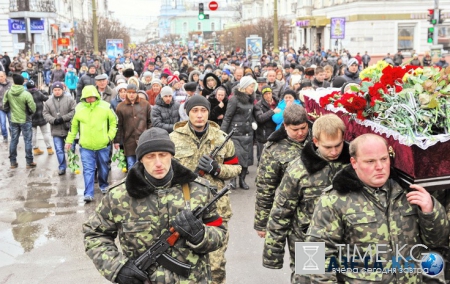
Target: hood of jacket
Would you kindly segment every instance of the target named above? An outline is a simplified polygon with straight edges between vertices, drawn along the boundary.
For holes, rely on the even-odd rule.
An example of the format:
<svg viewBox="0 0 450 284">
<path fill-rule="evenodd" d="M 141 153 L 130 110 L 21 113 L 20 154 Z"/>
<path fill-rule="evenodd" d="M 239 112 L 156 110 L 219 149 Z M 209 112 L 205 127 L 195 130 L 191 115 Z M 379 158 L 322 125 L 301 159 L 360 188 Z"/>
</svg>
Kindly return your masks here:
<svg viewBox="0 0 450 284">
<path fill-rule="evenodd" d="M 98 105 L 101 99 L 100 95 L 97 89 L 96 90 L 96 86 L 90 85 L 86 86 L 85 86 L 82 91 L 82 95 L 80 101 L 87 107 Z M 85 99 L 89 97 L 96 97 L 97 99 L 95 102 L 91 103 L 87 103 Z"/>
<path fill-rule="evenodd" d="M 19 96 L 24 90 L 25 92 L 25 87 L 21 85 L 17 85 L 13 84 L 10 89 L 9 91 L 9 95 L 10 94 L 14 96 Z"/>
<path fill-rule="evenodd" d="M 125 182 L 126 186 L 126 190 L 131 197 L 139 199 L 144 198 L 148 196 L 157 190 L 147 182 L 145 176 L 145 167 L 139 160 L 130 170 L 128 174 Z M 174 159 L 172 159 L 171 164 L 174 174 L 171 183 L 171 187 L 178 184 L 182 185 L 186 183 L 193 182 L 197 177 L 197 175 L 182 165 Z"/>
<path fill-rule="evenodd" d="M 313 141 L 308 141 L 302 151 L 300 158 L 307 169 L 308 173 L 313 174 L 318 171 L 322 169 L 330 163 L 326 160 L 317 154 L 317 148 Z M 341 153 L 337 160 L 331 162 L 340 162 L 345 164 L 350 163 L 349 144 L 344 142 L 343 148 Z"/>
<path fill-rule="evenodd" d="M 197 70 L 194 70 L 190 72 L 188 79 L 189 82 L 193 82 L 194 81 L 193 78 L 194 74 L 197 74 L 199 77 L 202 73 L 201 72 Z"/>
<path fill-rule="evenodd" d="M 205 89 L 207 89 L 212 92 L 213 91 L 216 89 L 217 89 L 217 87 L 221 86 L 221 84 L 220 80 L 216 75 L 212 73 L 207 73 L 209 74 L 206 74 L 203 80 L 203 84 Z M 214 78 L 215 82 L 216 80 L 216 87 L 213 89 L 207 87 L 207 79 L 211 77 Z"/>
</svg>

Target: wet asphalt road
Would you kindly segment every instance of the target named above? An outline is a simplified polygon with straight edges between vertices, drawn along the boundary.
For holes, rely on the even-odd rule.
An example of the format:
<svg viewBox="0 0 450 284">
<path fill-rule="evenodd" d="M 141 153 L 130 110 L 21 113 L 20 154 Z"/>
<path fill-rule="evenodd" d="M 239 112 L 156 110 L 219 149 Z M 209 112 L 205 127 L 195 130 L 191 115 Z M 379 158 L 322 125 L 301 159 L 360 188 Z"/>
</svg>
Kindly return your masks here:
<svg viewBox="0 0 450 284">
<path fill-rule="evenodd" d="M 110 283 L 98 273 L 93 264 L 84 252 L 81 224 L 88 218 L 102 197 L 100 190 L 96 186 L 95 201 L 85 206 L 83 199 L 84 188 L 82 175 L 75 175 L 69 172 L 63 176 L 58 176 L 56 156 L 43 155 L 35 157 L 35 162 L 39 165 L 34 169 L 26 169 L 23 140 L 21 136 L 18 148 L 18 169 L 9 169 L 8 145 L 0 142 L 0 284 L 11 283 Z M 290 272 L 287 254 L 285 258 L 285 267 L 280 270 L 272 270 L 262 267 L 262 254 L 263 240 L 258 237 L 253 229 L 253 221 L 255 194 L 254 180 L 256 167 L 249 167 L 250 175 L 246 178 L 251 188 L 247 191 L 241 189 L 231 192 L 233 215 L 229 225 L 230 239 L 227 254 L 227 283 L 289 283 Z M 122 179 L 124 175 L 113 162 L 110 183 Z M 45 147 L 39 132 L 38 137 L 41 150 Z"/>
</svg>

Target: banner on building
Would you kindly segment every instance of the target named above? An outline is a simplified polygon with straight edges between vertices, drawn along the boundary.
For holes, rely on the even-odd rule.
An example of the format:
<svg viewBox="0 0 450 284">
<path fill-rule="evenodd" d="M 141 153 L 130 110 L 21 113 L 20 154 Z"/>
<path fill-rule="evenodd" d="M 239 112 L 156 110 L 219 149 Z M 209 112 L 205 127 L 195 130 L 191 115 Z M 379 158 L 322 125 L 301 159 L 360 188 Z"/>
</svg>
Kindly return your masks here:
<svg viewBox="0 0 450 284">
<path fill-rule="evenodd" d="M 68 38 L 58 38 L 57 44 L 59 45 L 57 46 L 69 46 L 70 44 L 70 39 Z"/>
<path fill-rule="evenodd" d="M 8 19 L 8 25 L 9 33 L 15 34 L 22 33 L 26 33 L 26 24 L 25 19 Z M 30 19 L 30 32 L 33 33 L 43 33 L 44 31 L 44 20 L 38 19 Z"/>
<path fill-rule="evenodd" d="M 246 55 L 248 56 L 250 55 L 252 60 L 260 60 L 260 59 L 262 55 L 263 47 L 262 42 L 262 38 L 260 37 L 247 37 L 246 40 Z"/>
<path fill-rule="evenodd" d="M 331 18 L 331 32 L 330 30 L 331 39 L 344 39 L 345 37 L 345 18 L 339 17 L 337 18 Z"/>
<path fill-rule="evenodd" d="M 124 54 L 124 49 L 123 40 L 121 39 L 107 39 L 106 42 L 106 46 L 107 54 L 110 59 L 113 59 L 117 57 L 119 53 L 122 57 Z"/>
</svg>

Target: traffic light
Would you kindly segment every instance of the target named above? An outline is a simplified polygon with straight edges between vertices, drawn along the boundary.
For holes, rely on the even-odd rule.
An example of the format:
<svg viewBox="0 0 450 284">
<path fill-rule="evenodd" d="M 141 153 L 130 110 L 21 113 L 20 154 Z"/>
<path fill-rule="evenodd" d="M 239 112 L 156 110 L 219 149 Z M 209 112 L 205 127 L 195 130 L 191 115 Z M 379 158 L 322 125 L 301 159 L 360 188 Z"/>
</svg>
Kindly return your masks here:
<svg viewBox="0 0 450 284">
<path fill-rule="evenodd" d="M 204 9 L 204 5 L 203 3 L 199 3 L 199 10 L 198 19 L 200 20 L 204 20 L 205 18 Z"/>
<path fill-rule="evenodd" d="M 435 28 L 434 27 L 430 27 L 429 29 L 428 27 L 428 33 L 427 42 L 429 43 L 433 43 L 434 36 L 434 32 Z"/>
<path fill-rule="evenodd" d="M 443 23 L 443 19 L 441 13 L 441 11 L 443 10 L 439 9 L 438 18 L 437 20 L 439 24 L 442 24 Z"/>
<path fill-rule="evenodd" d="M 428 18 L 429 22 L 433 25 L 436 25 L 437 21 L 435 18 L 435 10 L 433 9 L 428 9 Z"/>
</svg>

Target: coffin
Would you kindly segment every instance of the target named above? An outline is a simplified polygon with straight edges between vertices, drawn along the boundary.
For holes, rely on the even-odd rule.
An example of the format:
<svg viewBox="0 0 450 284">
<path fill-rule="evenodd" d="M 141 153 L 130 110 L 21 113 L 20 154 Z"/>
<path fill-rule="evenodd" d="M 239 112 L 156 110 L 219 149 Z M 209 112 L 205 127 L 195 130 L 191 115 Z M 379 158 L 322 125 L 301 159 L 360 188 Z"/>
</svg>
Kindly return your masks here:
<svg viewBox="0 0 450 284">
<path fill-rule="evenodd" d="M 399 133 L 368 120 L 362 121 L 353 119 L 341 108 L 335 108 L 329 105 L 326 109 L 322 108 L 318 103 L 321 96 L 320 92 L 310 92 L 303 94 L 305 108 L 310 115 L 310 119 L 314 120 L 316 115 L 334 113 L 341 117 L 346 125 L 347 129 L 345 136 L 345 140 L 350 142 L 359 135 L 366 133 L 374 133 L 384 137 L 388 141 L 391 151 L 391 163 L 398 171 L 399 176 L 405 184 L 404 185 L 413 183 L 421 185 L 430 191 L 434 190 L 450 188 L 450 148 L 449 135 L 438 135 L 427 141 L 416 141 L 410 145 L 405 145 L 405 139 Z"/>
</svg>

